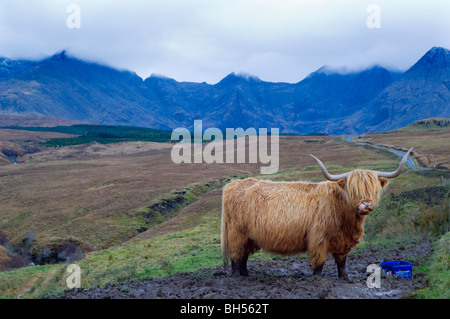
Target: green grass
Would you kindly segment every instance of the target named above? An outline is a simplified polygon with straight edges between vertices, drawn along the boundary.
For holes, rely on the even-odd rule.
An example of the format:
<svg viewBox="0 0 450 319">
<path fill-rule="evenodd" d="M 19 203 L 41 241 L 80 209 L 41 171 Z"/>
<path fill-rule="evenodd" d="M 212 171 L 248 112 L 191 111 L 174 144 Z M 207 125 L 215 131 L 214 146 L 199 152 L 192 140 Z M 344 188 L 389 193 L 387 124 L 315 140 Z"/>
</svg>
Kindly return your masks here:
<svg viewBox="0 0 450 319">
<path fill-rule="evenodd" d="M 135 280 L 149 279 L 156 277 L 164 277 L 179 272 L 190 272 L 201 268 L 218 266 L 222 264 L 222 258 L 220 248 L 220 212 L 216 211 L 206 215 L 202 223 L 190 229 L 137 242 L 126 243 L 122 245 L 88 255 L 85 259 L 75 262 L 81 267 L 81 283 L 83 288 L 103 286 L 109 283 L 118 283 Z M 67 277 L 66 270 L 67 265 L 48 265 L 44 266 L 27 267 L 0 273 L 0 298 L 39 298 L 46 294 L 55 294 L 63 292 L 66 288 L 65 281 Z"/>
<path fill-rule="evenodd" d="M 375 211 L 368 216 L 365 222 L 365 237 L 367 240 L 380 239 L 384 238 L 389 239 L 421 236 L 424 234 L 437 237 L 445 233 L 450 230 L 450 215 L 449 211 L 450 193 L 450 186 L 432 186 L 408 191 L 398 194 L 392 194 L 382 199 Z"/>
<path fill-rule="evenodd" d="M 428 287 L 414 292 L 415 297 L 427 299 L 450 299 L 450 232 L 448 232 L 440 238 L 435 244 L 433 256 L 426 270 L 426 280 L 430 283 Z"/>
<path fill-rule="evenodd" d="M 145 230 L 163 222 L 167 220 L 176 212 L 180 209 L 194 202 L 207 192 L 220 188 L 229 182 L 232 178 L 243 178 L 247 176 L 241 174 L 234 177 L 226 177 L 211 181 L 206 182 L 194 183 L 189 185 L 183 189 L 174 192 L 163 198 L 154 200 L 150 205 L 138 211 L 136 215 L 142 217 L 142 230 Z"/>
<path fill-rule="evenodd" d="M 13 220 L 6 223 L 0 226 L 0 229 L 5 229 L 18 224 L 22 222 L 25 219 L 31 215 L 31 212 L 27 212 L 20 214 L 18 217 Z"/>
</svg>

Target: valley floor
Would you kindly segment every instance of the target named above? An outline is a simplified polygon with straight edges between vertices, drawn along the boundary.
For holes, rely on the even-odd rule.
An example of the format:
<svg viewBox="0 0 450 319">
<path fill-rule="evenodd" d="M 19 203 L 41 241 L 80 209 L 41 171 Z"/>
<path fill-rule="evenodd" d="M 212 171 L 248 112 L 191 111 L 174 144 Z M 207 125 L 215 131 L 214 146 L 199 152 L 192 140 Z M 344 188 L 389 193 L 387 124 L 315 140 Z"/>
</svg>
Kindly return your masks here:
<svg viewBox="0 0 450 319">
<path fill-rule="evenodd" d="M 257 253 L 249 262 L 250 277 L 233 278 L 221 268 L 220 233 L 222 186 L 231 179 L 249 176 L 276 181 L 323 181 L 323 176 L 308 154 L 317 155 L 334 174 L 358 168 L 388 171 L 398 167 L 399 158 L 392 153 L 347 141 L 344 137 L 330 136 L 311 137 L 280 136 L 280 171 L 271 175 L 259 175 L 261 164 L 176 164 L 171 161 L 171 146 L 165 143 L 131 142 L 102 145 L 95 143 L 54 148 L 44 147 L 37 142 L 45 136 L 32 139 L 28 133 L 17 142 L 15 133 L 3 131 L 7 136 L 0 136 L 5 154 L 12 155 L 11 143 L 23 147 L 23 153 L 16 151 L 18 165 L 11 164 L 10 158 L 0 168 L 0 240 L 0 292 L 0 298 L 78 298 L 213 299 L 245 298 L 250 299 L 313 299 L 328 298 L 377 299 L 396 299 L 408 297 L 441 298 L 448 295 L 449 272 L 448 251 L 450 236 L 439 239 L 449 231 L 450 172 L 447 168 L 449 152 L 441 145 L 447 145 L 450 135 L 446 131 L 436 135 L 390 134 L 363 137 L 368 143 L 388 145 L 396 149 L 415 147 L 414 159 L 422 166 L 429 166 L 427 170 L 407 168 L 400 177 L 392 180 L 377 210 L 370 214 L 365 224 L 365 241 L 348 257 L 347 269 L 354 284 L 338 279 L 334 262 L 330 256 L 321 279 L 313 277 L 308 258 L 304 256 L 286 258 Z M 405 260 L 413 263 L 413 279 L 382 278 L 380 288 L 367 288 L 367 266 L 387 260 Z M 65 292 L 68 263 L 76 263 L 82 270 L 82 288 Z M 418 155 L 423 153 L 437 160 L 439 165 L 430 165 Z M 436 260 L 433 250 L 437 242 L 442 242 L 444 248 Z M 24 265 L 16 265 L 12 262 L 21 256 L 28 262 Z M 433 264 L 434 282 L 429 276 Z M 26 267 L 33 260 L 35 265 Z"/>
</svg>

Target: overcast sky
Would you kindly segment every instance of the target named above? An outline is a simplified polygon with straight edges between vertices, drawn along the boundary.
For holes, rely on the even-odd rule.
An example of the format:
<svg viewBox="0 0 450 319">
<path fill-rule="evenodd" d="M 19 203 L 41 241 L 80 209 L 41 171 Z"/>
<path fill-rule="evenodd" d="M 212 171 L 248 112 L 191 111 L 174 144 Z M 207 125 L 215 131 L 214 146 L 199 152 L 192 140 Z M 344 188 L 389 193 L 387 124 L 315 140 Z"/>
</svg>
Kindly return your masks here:
<svg viewBox="0 0 450 319">
<path fill-rule="evenodd" d="M 231 72 L 252 74 L 266 81 L 295 83 L 324 65 L 352 70 L 369 67 L 375 64 L 403 70 L 408 68 L 433 46 L 450 47 L 450 0 L 413 1 L 311 0 L 125 0 L 0 0 L 0 57 L 38 59 L 66 49 L 70 55 L 87 60 L 102 63 L 116 68 L 130 70 L 145 78 L 153 73 L 170 77 L 180 81 L 206 82 L 214 84 Z M 378 9 L 374 10 L 371 4 L 375 4 Z"/>
</svg>

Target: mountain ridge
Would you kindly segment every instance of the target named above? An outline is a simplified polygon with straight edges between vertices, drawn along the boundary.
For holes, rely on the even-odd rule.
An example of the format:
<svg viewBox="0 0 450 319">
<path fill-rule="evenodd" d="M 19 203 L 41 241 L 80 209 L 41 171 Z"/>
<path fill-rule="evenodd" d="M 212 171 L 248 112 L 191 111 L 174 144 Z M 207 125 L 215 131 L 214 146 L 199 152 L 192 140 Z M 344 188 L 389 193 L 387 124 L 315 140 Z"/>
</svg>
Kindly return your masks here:
<svg viewBox="0 0 450 319">
<path fill-rule="evenodd" d="M 37 61 L 15 60 L 0 58 L 0 113 L 32 114 L 100 124 L 129 125 L 171 130 L 177 127 L 192 129 L 194 119 L 203 119 L 203 127 L 217 127 L 223 129 L 230 127 L 279 127 L 282 133 L 302 133 L 353 134 L 388 131 L 408 124 L 416 120 L 435 116 L 450 117 L 450 51 L 444 48 L 434 47 L 405 72 L 391 71 L 378 65 L 359 71 L 344 72 L 324 66 L 313 72 L 297 83 L 275 82 L 266 82 L 253 75 L 232 72 L 215 84 L 192 82 L 179 82 L 174 79 L 160 75 L 152 75 L 143 79 L 133 72 L 77 59 L 64 50 L 42 60 Z"/>
</svg>

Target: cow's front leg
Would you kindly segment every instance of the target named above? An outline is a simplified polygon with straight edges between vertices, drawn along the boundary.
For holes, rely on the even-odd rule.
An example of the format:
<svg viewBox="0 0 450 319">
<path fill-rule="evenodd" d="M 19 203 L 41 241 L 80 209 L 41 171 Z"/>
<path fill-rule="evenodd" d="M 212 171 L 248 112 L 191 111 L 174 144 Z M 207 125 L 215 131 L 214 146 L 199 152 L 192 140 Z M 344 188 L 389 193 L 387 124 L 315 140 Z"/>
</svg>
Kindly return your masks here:
<svg viewBox="0 0 450 319">
<path fill-rule="evenodd" d="M 321 265 L 317 265 L 314 267 L 313 265 L 313 275 L 316 276 L 322 276 L 322 274 L 323 264 Z"/>
<path fill-rule="evenodd" d="M 231 260 L 232 272 L 232 276 L 235 277 L 243 276 L 247 276 L 249 275 L 247 267 L 248 254 L 239 259 Z"/>
<path fill-rule="evenodd" d="M 247 266 L 248 255 L 245 255 L 241 261 L 240 268 L 240 275 L 243 276 L 247 276 L 249 275 L 248 271 Z"/>
<path fill-rule="evenodd" d="M 341 278 L 342 278 L 348 282 L 353 282 L 353 281 L 349 279 L 346 269 L 346 262 L 347 254 L 336 254 L 332 255 L 334 256 L 337 267 L 338 273 L 338 277 Z"/>
<path fill-rule="evenodd" d="M 231 260 L 231 264 L 232 274 L 233 277 L 239 277 L 240 275 L 241 264 L 239 260 Z"/>
</svg>

